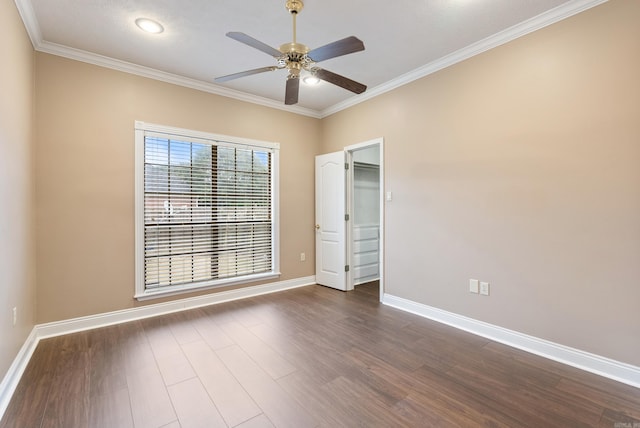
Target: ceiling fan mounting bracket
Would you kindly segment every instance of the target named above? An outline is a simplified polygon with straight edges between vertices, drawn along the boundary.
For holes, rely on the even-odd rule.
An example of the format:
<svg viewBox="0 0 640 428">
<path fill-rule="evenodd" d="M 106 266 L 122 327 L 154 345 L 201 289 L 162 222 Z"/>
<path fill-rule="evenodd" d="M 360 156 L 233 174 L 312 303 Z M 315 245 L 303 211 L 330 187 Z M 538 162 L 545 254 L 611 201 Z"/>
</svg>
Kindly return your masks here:
<svg viewBox="0 0 640 428">
<path fill-rule="evenodd" d="M 303 9 L 304 5 L 302 0 L 287 0 L 285 8 L 292 14 L 297 14 Z"/>
</svg>

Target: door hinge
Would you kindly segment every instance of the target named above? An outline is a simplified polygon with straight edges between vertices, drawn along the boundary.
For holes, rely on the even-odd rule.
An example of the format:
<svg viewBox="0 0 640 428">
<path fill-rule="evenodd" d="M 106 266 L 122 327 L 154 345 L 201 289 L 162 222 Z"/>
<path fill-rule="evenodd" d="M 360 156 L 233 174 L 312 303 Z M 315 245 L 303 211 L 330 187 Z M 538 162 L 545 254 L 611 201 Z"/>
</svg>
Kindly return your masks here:
<svg viewBox="0 0 640 428">
<path fill-rule="evenodd" d="M 349 164 L 347 163 L 345 163 L 345 170 L 348 170 L 349 168 Z"/>
<path fill-rule="evenodd" d="M 345 214 L 345 221 L 349 221 L 350 218 L 349 214 Z"/>
<path fill-rule="evenodd" d="M 345 272 L 349 272 L 350 268 L 350 267 L 349 265 L 345 265 Z"/>
</svg>

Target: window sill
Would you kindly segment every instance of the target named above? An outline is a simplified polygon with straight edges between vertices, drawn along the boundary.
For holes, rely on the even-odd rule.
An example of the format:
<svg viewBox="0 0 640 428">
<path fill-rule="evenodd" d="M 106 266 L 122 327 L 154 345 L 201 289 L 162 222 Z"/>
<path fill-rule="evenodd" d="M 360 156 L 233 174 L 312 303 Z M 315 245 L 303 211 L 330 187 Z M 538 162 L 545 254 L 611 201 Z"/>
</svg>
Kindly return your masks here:
<svg viewBox="0 0 640 428">
<path fill-rule="evenodd" d="M 229 286 L 242 284 L 279 278 L 281 274 L 280 272 L 271 272 L 267 273 L 248 276 L 240 278 L 232 278 L 203 283 L 191 284 L 147 290 L 135 294 L 134 298 L 139 301 L 150 300 L 199 291 L 202 291 Z"/>
</svg>

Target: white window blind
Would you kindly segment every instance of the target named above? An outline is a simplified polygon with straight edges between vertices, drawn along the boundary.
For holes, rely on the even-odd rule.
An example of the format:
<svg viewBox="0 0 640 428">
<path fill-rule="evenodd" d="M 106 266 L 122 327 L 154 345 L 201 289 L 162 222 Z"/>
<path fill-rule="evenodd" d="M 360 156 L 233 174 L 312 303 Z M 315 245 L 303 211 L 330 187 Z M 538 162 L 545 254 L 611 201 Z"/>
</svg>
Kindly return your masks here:
<svg viewBox="0 0 640 428">
<path fill-rule="evenodd" d="M 143 287 L 138 286 L 138 292 L 145 294 L 229 283 L 233 280 L 249 279 L 275 273 L 274 180 L 274 149 L 229 142 L 145 131 L 143 138 L 143 261 Z"/>
</svg>

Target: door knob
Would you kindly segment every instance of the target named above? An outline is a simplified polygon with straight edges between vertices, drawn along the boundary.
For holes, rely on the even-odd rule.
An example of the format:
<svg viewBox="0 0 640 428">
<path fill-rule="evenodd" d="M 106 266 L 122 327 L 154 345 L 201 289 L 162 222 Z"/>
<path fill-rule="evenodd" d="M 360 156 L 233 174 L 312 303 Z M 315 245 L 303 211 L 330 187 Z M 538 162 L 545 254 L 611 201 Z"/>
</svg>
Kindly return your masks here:
<svg viewBox="0 0 640 428">
<path fill-rule="evenodd" d="M 320 225 L 316 224 L 315 227 L 316 230 L 320 230 Z"/>
</svg>

